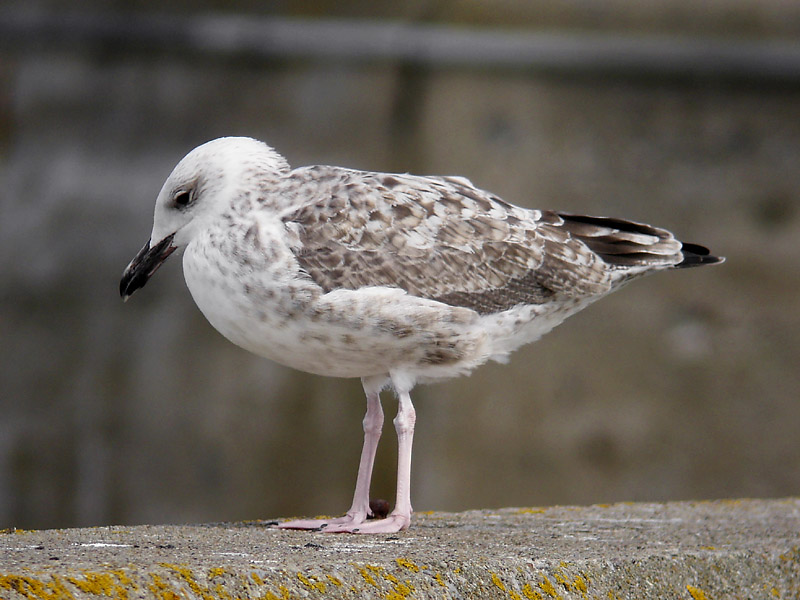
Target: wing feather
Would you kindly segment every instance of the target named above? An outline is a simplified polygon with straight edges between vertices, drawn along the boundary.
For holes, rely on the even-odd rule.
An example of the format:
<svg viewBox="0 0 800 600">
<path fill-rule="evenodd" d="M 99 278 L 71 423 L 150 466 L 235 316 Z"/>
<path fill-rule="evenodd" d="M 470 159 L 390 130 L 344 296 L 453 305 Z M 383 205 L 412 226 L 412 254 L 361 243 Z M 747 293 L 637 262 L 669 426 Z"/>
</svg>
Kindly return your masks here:
<svg viewBox="0 0 800 600">
<path fill-rule="evenodd" d="M 601 235 L 594 223 L 577 223 L 575 236 L 565 225 L 561 215 L 518 208 L 460 178 L 422 177 L 395 174 L 389 175 L 318 166 L 293 170 L 283 193 L 306 194 L 306 203 L 283 218 L 299 232 L 300 242 L 295 255 L 304 272 L 325 291 L 373 286 L 399 287 L 414 295 L 475 309 L 483 314 L 504 310 L 520 303 L 543 303 L 555 295 L 576 296 L 592 295 L 609 291 L 611 283 L 609 268 L 578 236 Z"/>
</svg>

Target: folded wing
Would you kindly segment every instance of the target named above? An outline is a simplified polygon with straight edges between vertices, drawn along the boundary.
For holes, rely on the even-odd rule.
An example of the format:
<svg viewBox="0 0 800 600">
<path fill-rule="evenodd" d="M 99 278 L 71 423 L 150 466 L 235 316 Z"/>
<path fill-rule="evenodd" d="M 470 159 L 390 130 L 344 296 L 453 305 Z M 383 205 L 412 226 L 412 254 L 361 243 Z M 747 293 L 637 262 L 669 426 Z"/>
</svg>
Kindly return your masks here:
<svg viewBox="0 0 800 600">
<path fill-rule="evenodd" d="M 681 243 L 665 230 L 623 220 L 581 216 L 519 208 L 475 187 L 463 178 L 379 174 L 320 166 L 296 169 L 286 181 L 287 193 L 308 194 L 306 204 L 284 216 L 284 222 L 301 236 L 296 257 L 304 272 L 325 291 L 376 286 L 398 287 L 413 295 L 473 309 L 482 314 L 491 314 L 519 304 L 541 304 L 559 297 L 584 297 L 607 293 L 617 281 L 649 270 L 674 266 L 682 262 Z"/>
</svg>

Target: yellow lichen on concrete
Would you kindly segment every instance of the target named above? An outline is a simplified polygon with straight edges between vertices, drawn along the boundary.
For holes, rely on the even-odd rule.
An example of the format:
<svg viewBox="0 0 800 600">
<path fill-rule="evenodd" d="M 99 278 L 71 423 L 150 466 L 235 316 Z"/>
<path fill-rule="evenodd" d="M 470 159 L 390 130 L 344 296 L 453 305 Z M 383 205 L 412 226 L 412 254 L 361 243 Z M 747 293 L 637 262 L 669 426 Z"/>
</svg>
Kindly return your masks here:
<svg viewBox="0 0 800 600">
<path fill-rule="evenodd" d="M 555 588 L 548 578 L 543 576 L 543 581 L 539 583 L 539 587 L 549 596 L 553 598 L 560 598 L 560 596 Z"/>
<path fill-rule="evenodd" d="M 151 583 L 147 586 L 151 593 L 161 600 L 179 600 L 180 596 L 173 591 L 172 587 L 157 574 L 151 573 L 150 575 Z"/>
<path fill-rule="evenodd" d="M 537 593 L 529 583 L 526 583 L 522 589 L 522 593 L 525 598 L 529 600 L 543 600 L 542 596 L 538 592 Z"/>
<path fill-rule="evenodd" d="M 280 597 L 271 592 L 267 591 L 264 595 L 260 596 L 257 600 L 285 600 L 289 597 L 286 596 Z"/>
<path fill-rule="evenodd" d="M 497 573 L 492 572 L 490 573 L 492 582 L 497 588 L 506 593 L 507 593 L 512 600 L 521 600 L 520 594 L 514 591 L 507 588 L 500 577 Z"/>
<path fill-rule="evenodd" d="M 286 585 L 277 585 L 277 594 L 268 590 L 260 597 L 256 600 L 292 600 L 299 597 L 298 594 L 289 589 Z M 303 594 L 303 597 L 307 597 L 307 594 Z"/>
<path fill-rule="evenodd" d="M 390 573 L 385 571 L 381 573 L 383 578 L 393 583 L 399 583 L 399 579 L 397 577 Z"/>
<path fill-rule="evenodd" d="M 392 590 L 388 593 L 386 597 L 395 600 L 408 597 L 413 593 L 414 589 L 413 585 L 407 580 L 405 582 L 401 582 L 399 578 L 380 567 L 380 573 L 383 578 L 393 584 Z M 403 566 L 415 572 L 419 572 L 419 567 L 407 560 L 408 564 Z"/>
<path fill-rule="evenodd" d="M 341 580 L 334 576 L 330 574 L 325 575 L 329 581 L 329 582 L 338 587 L 341 587 L 343 584 Z"/>
<path fill-rule="evenodd" d="M 56 575 L 49 581 L 45 583 L 41 580 L 33 577 L 12 575 L 4 575 L 0 577 L 0 590 L 5 590 L 17 593 L 30 600 L 73 600 L 74 596 L 64 585 Z"/>
<path fill-rule="evenodd" d="M 217 583 L 214 588 L 213 592 L 219 600 L 235 600 L 232 596 L 227 590 L 225 584 L 221 583 Z"/>
<path fill-rule="evenodd" d="M 297 576 L 298 580 L 304 585 L 310 589 L 313 589 L 321 593 L 325 593 L 326 587 L 324 583 L 316 579 L 316 577 L 307 577 L 302 573 L 298 571 Z"/>
<path fill-rule="evenodd" d="M 84 571 L 83 578 L 75 577 L 66 577 L 67 581 L 83 592 L 98 596 L 102 595 L 121 600 L 126 600 L 128 597 L 128 586 L 134 587 L 130 579 L 124 574 L 120 577 L 115 573 L 121 573 L 118 571 L 114 573 L 110 572 L 102 573 L 98 572 Z"/>
<path fill-rule="evenodd" d="M 178 565 L 163 563 L 160 566 L 170 569 L 180 577 L 186 584 L 195 596 L 198 596 L 204 600 L 230 600 L 230 595 L 224 591 L 224 586 L 217 584 L 213 590 L 209 587 L 201 584 L 197 579 L 193 571 L 184 565 Z M 227 574 L 227 570 L 223 568 L 212 568 L 208 571 L 207 580 Z M 222 595 L 219 594 L 222 590 Z"/>
<path fill-rule="evenodd" d="M 710 600 L 704 591 L 696 587 L 691 585 L 687 585 L 687 590 L 694 600 Z"/>
<path fill-rule="evenodd" d="M 120 586 L 134 590 L 139 589 L 135 582 L 131 579 L 125 571 L 120 569 L 108 571 L 115 576 L 119 582 Z"/>
<path fill-rule="evenodd" d="M 167 563 L 161 563 L 158 565 L 171 571 L 179 577 L 192 593 L 196 597 L 202 598 L 204 600 L 227 600 L 224 598 L 221 599 L 217 596 L 206 586 L 199 583 L 191 569 L 183 565 L 178 565 Z M 179 590 L 173 590 L 171 585 L 156 574 L 151 574 L 151 578 L 157 578 L 161 583 L 161 590 L 164 600 L 180 597 Z M 213 571 L 214 576 L 220 576 L 227 571 L 221 569 L 212 569 L 209 573 L 209 579 Z"/>
<path fill-rule="evenodd" d="M 588 588 L 587 581 L 591 579 L 584 573 L 579 574 L 574 576 L 569 573 L 570 565 L 562 561 L 557 569 L 553 572 L 553 576 L 560 585 L 568 592 L 575 590 L 579 592 L 582 598 L 588 598 Z M 555 586 L 553 586 L 553 592 L 557 594 Z M 548 594 L 552 595 L 550 590 L 545 590 Z"/>
<path fill-rule="evenodd" d="M 490 573 L 493 584 L 501 590 L 502 591 L 506 593 L 507 589 L 501 579 L 497 573 L 491 572 L 493 573 Z"/>
<path fill-rule="evenodd" d="M 362 577 L 366 583 L 375 587 L 379 587 L 376 581 L 372 575 L 367 569 L 366 567 L 360 567 L 359 571 Z"/>
<path fill-rule="evenodd" d="M 407 583 L 399 583 L 395 584 L 392 589 L 384 596 L 388 600 L 401 600 L 409 597 L 413 594 L 414 588 Z"/>
<path fill-rule="evenodd" d="M 573 581 L 573 586 L 581 592 L 583 596 L 586 596 L 588 589 L 586 582 L 583 577 L 577 575 Z"/>
<path fill-rule="evenodd" d="M 558 570 L 555 570 L 553 575 L 557 582 L 563 586 L 567 590 L 565 591 L 570 591 L 572 587 L 571 583 L 567 579 L 565 575 Z M 563 562 L 562 565 L 563 567 Z"/>
<path fill-rule="evenodd" d="M 413 562 L 404 558 L 398 558 L 395 562 L 401 567 L 405 568 L 417 574 L 420 570 L 420 567 Z"/>
<path fill-rule="evenodd" d="M 584 578 L 582 575 L 576 575 L 573 577 L 569 572 L 569 564 L 563 561 L 559 564 L 559 568 L 554 571 L 553 575 L 557 582 L 564 587 L 567 592 L 574 590 L 580 591 L 582 598 L 587 598 L 588 590 L 587 581 L 588 577 Z"/>
<path fill-rule="evenodd" d="M 391 589 L 385 592 L 384 597 L 388 599 L 395 600 L 412 596 L 414 592 L 414 586 L 408 581 L 402 582 L 398 577 L 391 573 L 381 566 L 367 564 L 362 567 L 355 565 L 365 582 L 369 585 L 379 589 L 384 589 L 376 576 L 392 584 Z M 341 586 L 342 582 L 336 578 L 337 585 Z M 353 592 L 357 591 L 354 587 L 350 587 Z"/>
</svg>

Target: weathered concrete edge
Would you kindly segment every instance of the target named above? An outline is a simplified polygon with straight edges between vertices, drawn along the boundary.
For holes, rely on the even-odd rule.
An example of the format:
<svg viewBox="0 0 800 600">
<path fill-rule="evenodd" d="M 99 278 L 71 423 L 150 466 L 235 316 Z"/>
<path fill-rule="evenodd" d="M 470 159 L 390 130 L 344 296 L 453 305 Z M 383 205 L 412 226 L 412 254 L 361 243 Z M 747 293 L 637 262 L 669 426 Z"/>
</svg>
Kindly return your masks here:
<svg viewBox="0 0 800 600">
<path fill-rule="evenodd" d="M 800 589 L 800 499 L 568 507 L 426 514 L 409 532 L 392 536 L 342 536 L 276 531 L 259 522 L 194 526 L 101 527 L 88 529 L 16 532 L 0 534 L 0 597 L 4 600 L 90 598 L 195 598 L 228 600 L 235 598 L 529 598 L 685 598 L 690 599 L 799 597 Z"/>
</svg>

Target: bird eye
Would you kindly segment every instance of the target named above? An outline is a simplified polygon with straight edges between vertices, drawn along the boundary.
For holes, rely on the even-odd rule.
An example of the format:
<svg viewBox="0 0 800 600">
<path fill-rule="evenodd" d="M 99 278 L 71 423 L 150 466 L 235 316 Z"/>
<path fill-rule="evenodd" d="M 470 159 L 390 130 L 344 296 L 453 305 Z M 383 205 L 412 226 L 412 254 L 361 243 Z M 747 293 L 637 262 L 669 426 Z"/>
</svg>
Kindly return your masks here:
<svg viewBox="0 0 800 600">
<path fill-rule="evenodd" d="M 182 191 L 175 196 L 173 201 L 175 208 L 184 208 L 190 204 L 191 200 L 191 193 L 188 191 Z"/>
</svg>

